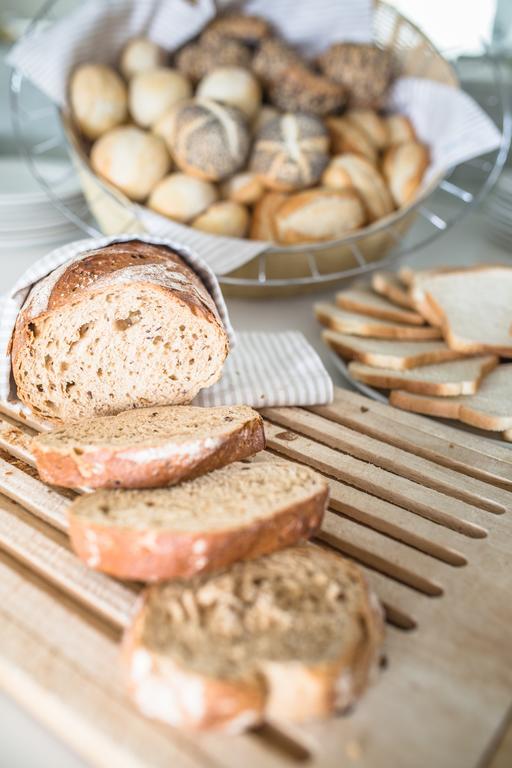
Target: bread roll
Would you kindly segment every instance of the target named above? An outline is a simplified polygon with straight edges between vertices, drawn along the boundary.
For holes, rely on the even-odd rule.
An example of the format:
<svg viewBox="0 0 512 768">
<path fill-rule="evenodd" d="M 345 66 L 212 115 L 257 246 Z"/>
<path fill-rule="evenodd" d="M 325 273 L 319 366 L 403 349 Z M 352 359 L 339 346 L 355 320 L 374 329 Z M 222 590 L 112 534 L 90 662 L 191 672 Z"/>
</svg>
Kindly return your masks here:
<svg viewBox="0 0 512 768">
<path fill-rule="evenodd" d="M 289 46 L 283 41 L 275 37 L 271 37 L 263 40 L 252 60 L 252 68 L 256 75 L 267 85 L 278 80 L 284 70 L 291 66 L 298 65 L 303 65 L 303 61 L 295 50 Z"/>
<path fill-rule="evenodd" d="M 300 113 L 298 114 L 286 114 L 269 121 L 261 130 L 256 139 L 250 165 L 251 170 L 257 173 L 265 186 L 278 191 L 289 191 L 314 185 L 320 178 L 322 172 L 328 161 L 328 135 L 322 122 L 312 115 Z"/>
<path fill-rule="evenodd" d="M 208 182 L 182 173 L 173 173 L 160 181 L 151 194 L 148 203 L 149 207 L 153 210 L 180 222 L 189 222 L 209 207 L 217 198 L 217 192 L 214 186 Z"/>
<path fill-rule="evenodd" d="M 133 126 L 121 126 L 110 131 L 95 142 L 91 152 L 91 165 L 95 172 L 122 191 L 132 200 L 144 201 L 158 181 L 170 170 L 171 160 L 163 139 Z"/>
<path fill-rule="evenodd" d="M 238 13 L 230 13 L 232 14 L 221 15 L 215 18 L 208 26 L 201 36 L 201 42 L 208 43 L 212 41 L 234 39 L 252 47 L 258 45 L 262 40 L 270 35 L 272 31 L 271 26 L 268 21 L 261 17 L 254 15 L 249 15 Z"/>
<path fill-rule="evenodd" d="M 327 77 L 345 87 L 349 93 L 349 107 L 377 109 L 384 105 L 385 97 L 394 73 L 394 64 L 391 52 L 373 44 L 345 43 L 337 43 L 330 46 L 318 59 L 318 64 Z"/>
<path fill-rule="evenodd" d="M 380 151 L 387 146 L 389 142 L 387 121 L 375 111 L 367 109 L 354 109 L 348 111 L 345 115 L 346 119 L 362 132 L 366 134 L 371 143 Z"/>
<path fill-rule="evenodd" d="M 225 198 L 244 205 L 252 205 L 258 202 L 264 194 L 265 190 L 263 185 L 255 173 L 245 172 L 233 176 L 221 185 L 221 195 Z"/>
<path fill-rule="evenodd" d="M 390 146 L 410 141 L 416 141 L 416 135 L 412 123 L 405 115 L 396 114 L 387 116 L 384 120 L 387 129 L 388 137 L 387 145 Z"/>
<path fill-rule="evenodd" d="M 120 69 L 126 80 L 130 80 L 133 76 L 146 71 L 160 67 L 164 63 L 165 53 L 157 44 L 145 37 L 138 37 L 130 40 L 123 49 L 120 61 Z"/>
<path fill-rule="evenodd" d="M 251 128 L 253 135 L 257 136 L 261 129 L 272 119 L 280 115 L 279 110 L 272 106 L 264 104 L 259 111 L 256 116 L 252 123 Z"/>
<path fill-rule="evenodd" d="M 202 99 L 209 99 L 238 108 L 244 114 L 248 120 L 252 120 L 257 114 L 261 106 L 262 93 L 259 83 L 252 73 L 242 67 L 219 67 L 202 79 L 197 89 L 196 96 Z"/>
<path fill-rule="evenodd" d="M 152 125 L 176 103 L 191 96 L 192 90 L 190 82 L 178 71 L 170 68 L 158 68 L 139 73 L 131 80 L 129 90 L 129 99 L 130 111 L 136 123 L 144 127 L 148 127 Z"/>
<path fill-rule="evenodd" d="M 391 213 L 394 207 L 391 194 L 383 178 L 374 165 L 361 156 L 347 153 L 333 158 L 322 175 L 322 182 L 324 186 L 337 189 L 353 188 L 358 192 L 366 209 L 368 222 L 372 222 Z"/>
<path fill-rule="evenodd" d="M 128 114 L 128 103 L 126 87 L 117 73 L 108 66 L 96 64 L 86 64 L 77 68 L 73 73 L 70 84 L 70 98 L 72 113 L 75 122 L 83 134 L 90 139 L 96 139 L 111 129 L 126 121 Z"/>
<path fill-rule="evenodd" d="M 275 242 L 277 238 L 275 224 L 275 214 L 282 204 L 288 199 L 288 195 L 278 192 L 267 192 L 261 199 L 255 207 L 253 214 L 250 231 L 249 235 L 250 239 L 271 242 Z"/>
<path fill-rule="evenodd" d="M 382 169 L 397 207 L 404 206 L 413 200 L 420 185 L 429 163 L 429 151 L 425 145 L 415 142 L 407 142 L 390 147 L 385 154 Z"/>
<path fill-rule="evenodd" d="M 235 40 L 222 38 L 217 40 L 199 43 L 190 43 L 180 50 L 176 56 L 175 61 L 177 69 L 195 83 L 217 67 L 228 66 L 234 66 L 250 68 L 252 53 L 246 46 Z"/>
<path fill-rule="evenodd" d="M 304 243 L 334 240 L 340 238 L 364 225 L 365 221 L 365 213 L 363 205 L 357 193 L 351 189 L 340 190 L 314 189 L 291 195 L 276 211 L 274 218 L 278 242 L 286 244 Z"/>
<path fill-rule="evenodd" d="M 342 154 L 347 152 L 361 155 L 376 165 L 378 157 L 377 149 L 376 148 L 366 133 L 345 117 L 328 117 L 326 123 L 330 135 L 331 145 L 331 150 L 334 155 Z"/>
<path fill-rule="evenodd" d="M 207 233 L 223 236 L 241 238 L 245 237 L 249 224 L 249 214 L 246 207 L 238 203 L 231 201 L 221 201 L 214 204 L 192 222 L 192 227 Z"/>
<path fill-rule="evenodd" d="M 340 110 L 346 102 L 346 92 L 344 87 L 331 81 L 327 78 L 309 70 L 303 63 L 292 65 L 282 71 L 279 77 L 269 84 L 268 93 L 270 102 L 283 111 L 292 112 L 305 112 L 319 116 L 324 116 Z"/>
<path fill-rule="evenodd" d="M 177 165 L 184 171 L 199 178 L 212 181 L 219 181 L 231 175 L 244 166 L 249 149 L 250 141 L 249 132 L 243 115 L 238 109 L 209 100 L 192 100 L 177 106 L 169 120 L 166 140 Z"/>
</svg>

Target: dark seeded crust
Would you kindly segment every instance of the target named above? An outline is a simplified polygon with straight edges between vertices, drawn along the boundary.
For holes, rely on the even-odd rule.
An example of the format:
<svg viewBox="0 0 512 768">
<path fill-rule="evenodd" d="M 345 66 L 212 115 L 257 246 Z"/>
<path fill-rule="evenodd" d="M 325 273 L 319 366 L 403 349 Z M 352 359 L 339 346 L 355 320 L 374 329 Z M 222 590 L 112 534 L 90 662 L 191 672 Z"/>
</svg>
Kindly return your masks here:
<svg viewBox="0 0 512 768">
<path fill-rule="evenodd" d="M 303 502 L 291 506 L 276 514 L 273 518 L 267 517 L 242 526 L 209 532 L 172 532 L 123 528 L 87 522 L 74 514 L 74 504 L 69 507 L 68 514 L 70 539 L 76 554 L 91 567 L 119 578 L 149 582 L 180 578 L 189 578 L 198 573 L 206 573 L 222 569 L 240 560 L 255 558 L 310 538 L 320 527 L 328 498 L 327 486 Z M 202 550 L 199 558 L 197 548 Z"/>
<path fill-rule="evenodd" d="M 131 449 L 102 447 L 78 456 L 70 449 L 57 450 L 46 446 L 35 439 L 31 446 L 41 479 L 47 483 L 69 488 L 87 487 L 97 489 L 130 488 L 137 489 L 163 487 L 175 484 L 181 480 L 194 478 L 238 460 L 248 457 L 265 448 L 265 438 L 262 418 L 258 416 L 227 436 L 220 448 L 213 448 L 208 445 L 208 437 L 203 438 L 198 452 L 184 453 L 180 445 L 174 456 L 170 453 L 166 459 L 149 459 L 145 462 L 130 460 L 130 453 L 139 454 L 145 447 L 138 444 Z M 198 441 L 193 439 L 195 447 Z"/>
<path fill-rule="evenodd" d="M 122 660 L 129 693 L 142 714 L 173 726 L 191 730 L 215 729 L 234 734 L 263 723 L 265 720 L 302 722 L 329 716 L 352 706 L 365 690 L 374 674 L 379 661 L 384 634 L 383 614 L 379 602 L 369 588 L 363 573 L 351 561 L 343 560 L 344 566 L 363 587 L 364 593 L 359 612 L 359 622 L 362 630 L 360 642 L 347 648 L 333 661 L 308 665 L 304 663 L 272 663 L 265 680 L 257 674 L 231 679 L 209 678 L 181 667 L 171 658 L 145 648 L 143 638 L 147 607 L 147 591 L 138 602 L 134 618 L 123 637 Z M 325 557 L 337 557 L 326 550 Z"/>
</svg>

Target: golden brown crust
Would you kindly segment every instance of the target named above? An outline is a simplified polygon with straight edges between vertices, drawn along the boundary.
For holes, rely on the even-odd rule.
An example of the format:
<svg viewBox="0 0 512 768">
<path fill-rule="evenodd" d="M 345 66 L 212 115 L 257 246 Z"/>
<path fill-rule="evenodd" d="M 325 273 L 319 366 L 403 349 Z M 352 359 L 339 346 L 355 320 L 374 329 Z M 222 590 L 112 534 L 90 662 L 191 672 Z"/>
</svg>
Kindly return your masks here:
<svg viewBox="0 0 512 768">
<path fill-rule="evenodd" d="M 35 439 L 31 446 L 41 479 L 47 483 L 69 488 L 87 487 L 96 489 L 129 488 L 149 488 L 169 486 L 185 479 L 191 479 L 263 450 L 266 445 L 262 417 L 257 416 L 225 438 L 221 447 L 212 447 L 208 437 L 194 441 L 194 452 L 185 453 L 176 445 L 174 455 L 171 451 L 166 458 L 152 458 L 150 450 L 146 461 L 135 460 L 135 456 L 145 449 L 142 445 L 136 445 L 131 448 L 102 447 L 77 455 L 71 448 L 59 450 L 43 445 Z M 199 442 L 199 451 L 195 449 Z M 172 449 L 172 438 L 169 442 Z"/>
<path fill-rule="evenodd" d="M 277 238 L 275 226 L 275 215 L 283 203 L 288 199 L 288 194 L 277 192 L 267 192 L 256 205 L 254 209 L 249 235 L 250 239 L 276 242 Z"/>
<path fill-rule="evenodd" d="M 274 215 L 275 226 L 278 242 L 286 244 L 293 244 L 334 240 L 341 235 L 340 231 L 335 232 L 331 231 L 321 235 L 315 230 L 315 217 L 313 213 L 313 231 L 307 232 L 306 218 L 308 206 L 318 200 L 323 201 L 328 205 L 330 200 L 334 205 L 345 199 L 347 204 L 343 224 L 344 233 L 354 230 L 364 225 L 365 221 L 365 212 L 359 195 L 353 188 L 337 190 L 325 188 L 316 188 L 294 194 L 287 199 L 277 210 Z M 294 215 L 297 211 L 303 211 L 304 214 L 300 229 L 293 229 L 286 220 Z M 341 211 L 338 218 L 341 220 Z"/>
<path fill-rule="evenodd" d="M 77 555 L 91 567 L 119 578 L 149 582 L 178 578 L 189 578 L 197 573 L 205 573 L 221 569 L 242 559 L 251 559 L 297 543 L 312 536 L 321 524 L 328 497 L 328 489 L 324 488 L 306 500 L 285 509 L 272 517 L 253 521 L 250 525 L 209 532 L 177 532 L 122 528 L 88 522 L 74 515 L 72 504 L 68 511 L 70 540 Z M 201 547 L 201 558 L 197 557 L 197 546 Z"/>
</svg>

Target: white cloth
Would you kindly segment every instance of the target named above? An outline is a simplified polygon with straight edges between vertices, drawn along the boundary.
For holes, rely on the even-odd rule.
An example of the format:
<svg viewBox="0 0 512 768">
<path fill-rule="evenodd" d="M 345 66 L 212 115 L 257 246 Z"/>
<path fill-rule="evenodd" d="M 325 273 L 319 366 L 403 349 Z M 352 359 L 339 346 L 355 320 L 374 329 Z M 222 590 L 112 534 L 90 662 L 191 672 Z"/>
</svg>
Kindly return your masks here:
<svg viewBox="0 0 512 768">
<path fill-rule="evenodd" d="M 276 405 L 309 405 L 329 402 L 333 395 L 332 382 L 317 354 L 300 333 L 295 332 L 275 333 L 242 333 L 235 336 L 218 282 L 210 267 L 193 251 L 168 239 L 147 236 L 135 238 L 132 234 L 114 237 L 90 238 L 74 242 L 54 250 L 33 264 L 20 278 L 2 301 L 0 320 L 0 400 L 16 401 L 16 391 L 11 372 L 11 359 L 7 351 L 18 314 L 33 285 L 57 268 L 84 257 L 91 250 L 113 243 L 139 239 L 145 242 L 166 245 L 178 252 L 204 282 L 213 298 L 220 316 L 231 341 L 231 351 L 225 366 L 222 379 L 210 388 L 202 391 L 195 401 L 203 405 L 245 404 L 257 407 Z"/>
</svg>

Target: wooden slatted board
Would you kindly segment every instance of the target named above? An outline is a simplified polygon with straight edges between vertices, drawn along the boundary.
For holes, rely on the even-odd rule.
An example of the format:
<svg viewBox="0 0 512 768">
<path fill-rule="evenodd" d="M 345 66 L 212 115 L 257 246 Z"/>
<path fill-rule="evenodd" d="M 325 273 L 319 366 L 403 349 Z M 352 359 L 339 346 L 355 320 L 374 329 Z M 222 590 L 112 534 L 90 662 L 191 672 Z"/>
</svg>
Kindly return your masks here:
<svg viewBox="0 0 512 768">
<path fill-rule="evenodd" d="M 88 570 L 71 552 L 66 535 L 66 509 L 73 494 L 43 485 L 34 469 L 28 442 L 38 424 L 21 419 L 10 406 L 1 407 L 0 436 L 0 685 L 93 765 L 128 768 L 156 766 L 251 768 L 286 768 L 300 763 L 314 767 L 473 768 L 484 765 L 501 768 L 512 764 L 512 732 L 507 729 L 512 710 L 512 452 L 506 447 L 415 415 L 403 413 L 350 392 L 337 389 L 333 405 L 308 409 L 266 408 L 267 461 L 278 455 L 316 468 L 331 480 L 331 503 L 317 542 L 357 560 L 385 605 L 387 619 L 386 664 L 359 706 L 348 715 L 301 727 L 274 723 L 236 738 L 215 734 L 187 735 L 140 718 L 125 696 L 117 662 L 119 636 L 128 622 L 140 588 Z"/>
</svg>

